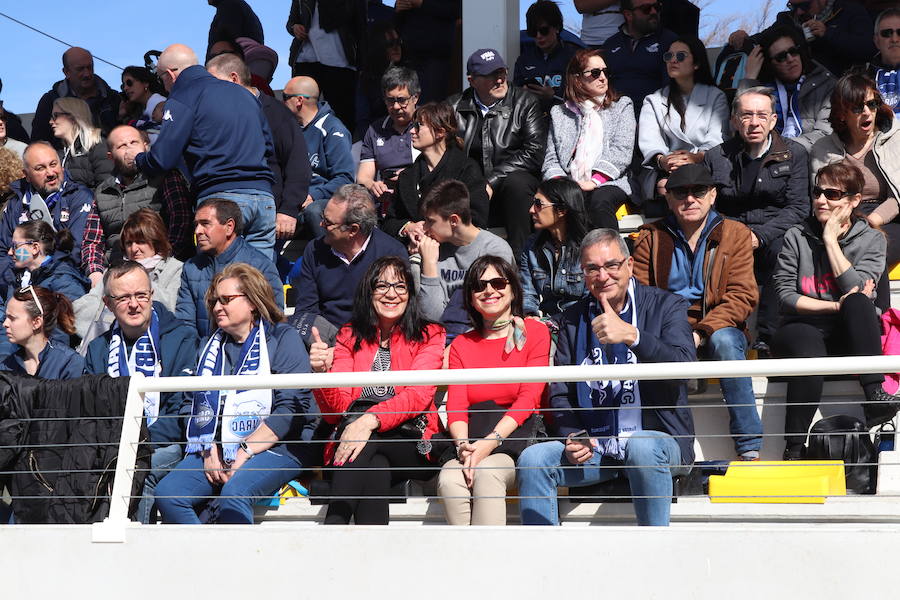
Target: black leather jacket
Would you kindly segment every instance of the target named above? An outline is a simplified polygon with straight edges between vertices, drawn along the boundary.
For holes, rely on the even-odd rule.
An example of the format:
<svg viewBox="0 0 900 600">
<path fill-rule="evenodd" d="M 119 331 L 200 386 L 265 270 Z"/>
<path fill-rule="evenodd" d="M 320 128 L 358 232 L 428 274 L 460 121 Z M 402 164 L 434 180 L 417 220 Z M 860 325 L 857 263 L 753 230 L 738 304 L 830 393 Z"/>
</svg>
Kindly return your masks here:
<svg viewBox="0 0 900 600">
<path fill-rule="evenodd" d="M 512 171 L 521 170 L 530 172 L 539 177 L 544 158 L 547 135 L 547 118 L 541 108 L 538 98 L 532 93 L 511 85 L 505 98 L 489 110 L 483 121 L 482 142 L 483 157 L 481 166 L 489 184 L 494 185 Z M 447 100 L 458 112 L 460 134 L 464 141 L 464 151 L 469 154 L 480 109 L 476 106 L 473 88 L 468 88 L 460 94 L 455 95 Z"/>
</svg>

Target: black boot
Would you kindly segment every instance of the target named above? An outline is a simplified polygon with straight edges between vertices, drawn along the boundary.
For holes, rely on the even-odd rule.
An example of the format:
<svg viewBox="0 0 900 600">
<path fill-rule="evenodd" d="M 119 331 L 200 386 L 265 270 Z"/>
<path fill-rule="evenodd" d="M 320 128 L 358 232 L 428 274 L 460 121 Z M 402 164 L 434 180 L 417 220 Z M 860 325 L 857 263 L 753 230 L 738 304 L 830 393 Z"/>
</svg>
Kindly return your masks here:
<svg viewBox="0 0 900 600">
<path fill-rule="evenodd" d="M 866 423 L 866 427 L 870 429 L 888 421 L 892 420 L 900 408 L 900 396 L 888 394 L 881 386 L 878 386 L 872 395 L 863 406 Z"/>
</svg>

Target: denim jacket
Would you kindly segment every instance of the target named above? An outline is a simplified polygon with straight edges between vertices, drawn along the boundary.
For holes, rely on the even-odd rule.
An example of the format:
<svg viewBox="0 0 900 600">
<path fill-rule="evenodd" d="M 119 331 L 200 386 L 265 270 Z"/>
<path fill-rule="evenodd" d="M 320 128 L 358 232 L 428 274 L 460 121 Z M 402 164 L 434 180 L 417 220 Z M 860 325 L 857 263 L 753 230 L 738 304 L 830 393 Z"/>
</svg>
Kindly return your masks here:
<svg viewBox="0 0 900 600">
<path fill-rule="evenodd" d="M 578 253 L 565 246 L 561 247 L 558 262 L 554 255 L 553 243 L 548 234 L 539 232 L 528 239 L 520 261 L 520 277 L 522 281 L 524 311 L 526 315 L 535 315 L 539 312 L 545 316 L 551 316 L 559 313 L 583 296 L 585 292 L 584 279 Z"/>
</svg>

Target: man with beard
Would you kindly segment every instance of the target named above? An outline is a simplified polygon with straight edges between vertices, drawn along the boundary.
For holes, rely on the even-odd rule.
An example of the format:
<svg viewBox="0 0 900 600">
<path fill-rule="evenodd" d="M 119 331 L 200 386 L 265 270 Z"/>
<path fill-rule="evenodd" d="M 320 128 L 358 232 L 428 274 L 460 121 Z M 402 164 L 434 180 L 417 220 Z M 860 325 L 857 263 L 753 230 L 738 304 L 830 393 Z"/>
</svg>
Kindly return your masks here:
<svg viewBox="0 0 900 600">
<path fill-rule="evenodd" d="M 103 246 L 103 232 L 95 210 L 93 194 L 88 188 L 67 178 L 55 149 L 49 143 L 40 141 L 30 144 L 23 153 L 24 178 L 12 183 L 9 188 L 15 195 L 9 199 L 0 219 L 0 278 L 12 284 L 12 258 L 9 253 L 14 230 L 18 224 L 35 219 L 43 220 L 52 226 L 54 230 L 68 229 L 74 239 L 71 256 L 95 286 L 101 281 L 104 267 Z"/>
<path fill-rule="evenodd" d="M 149 150 L 149 140 L 146 133 L 126 124 L 112 130 L 107 138 L 108 158 L 114 162 L 113 174 L 101 183 L 95 190 L 96 209 L 107 239 L 107 258 L 120 257 L 123 250 L 119 244 L 119 236 L 125 220 L 133 213 L 142 208 L 151 208 L 160 213 L 167 226 L 174 256 L 181 258 L 191 254 L 190 242 L 192 213 L 192 200 L 187 182 L 178 170 L 174 169 L 162 177 L 147 177 L 139 172 L 135 164 L 135 155 Z"/>
<path fill-rule="evenodd" d="M 636 112 L 640 110 L 645 96 L 663 87 L 669 81 L 663 55 L 677 38 L 676 34 L 660 27 L 661 3 L 657 0 L 623 0 L 621 4 L 622 14 L 625 20 L 618 33 L 608 38 L 603 45 L 604 56 L 609 72 L 610 83 L 617 92 L 631 98 Z"/>
</svg>

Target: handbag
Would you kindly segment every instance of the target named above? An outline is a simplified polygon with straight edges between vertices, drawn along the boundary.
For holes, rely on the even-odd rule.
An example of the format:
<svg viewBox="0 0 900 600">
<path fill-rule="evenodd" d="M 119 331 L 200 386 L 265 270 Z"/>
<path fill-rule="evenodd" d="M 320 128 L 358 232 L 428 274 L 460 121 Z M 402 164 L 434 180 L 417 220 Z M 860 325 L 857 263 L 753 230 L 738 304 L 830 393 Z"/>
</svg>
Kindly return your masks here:
<svg viewBox="0 0 900 600">
<path fill-rule="evenodd" d="M 515 460 L 528 447 L 547 437 L 547 433 L 542 415 L 538 413 L 530 415 L 521 426 L 512 432 L 491 454 L 506 454 Z M 495 429 L 497 424 L 506 413 L 508 409 L 500 406 L 494 401 L 486 401 L 473 404 L 468 408 L 468 437 L 474 440 L 485 438 Z M 456 457 L 456 449 L 448 433 L 439 439 L 446 438 L 446 446 L 438 453 L 440 465 Z"/>
<path fill-rule="evenodd" d="M 388 431 L 380 434 L 382 438 L 419 440 L 417 447 L 420 453 L 424 455 L 431 451 L 431 443 L 423 438 L 428 424 L 427 413 L 423 412 Z M 346 427 L 362 416 L 372 407 L 383 401 L 370 398 L 357 398 L 346 410 L 335 431 L 335 439 L 339 439 Z"/>
<path fill-rule="evenodd" d="M 845 465 L 846 490 L 860 494 L 871 494 L 875 492 L 877 475 L 877 457 L 875 448 L 865 424 L 858 418 L 847 415 L 835 415 L 818 420 L 810 430 L 809 441 L 806 455 L 806 459 L 833 460 L 843 460 Z"/>
</svg>

